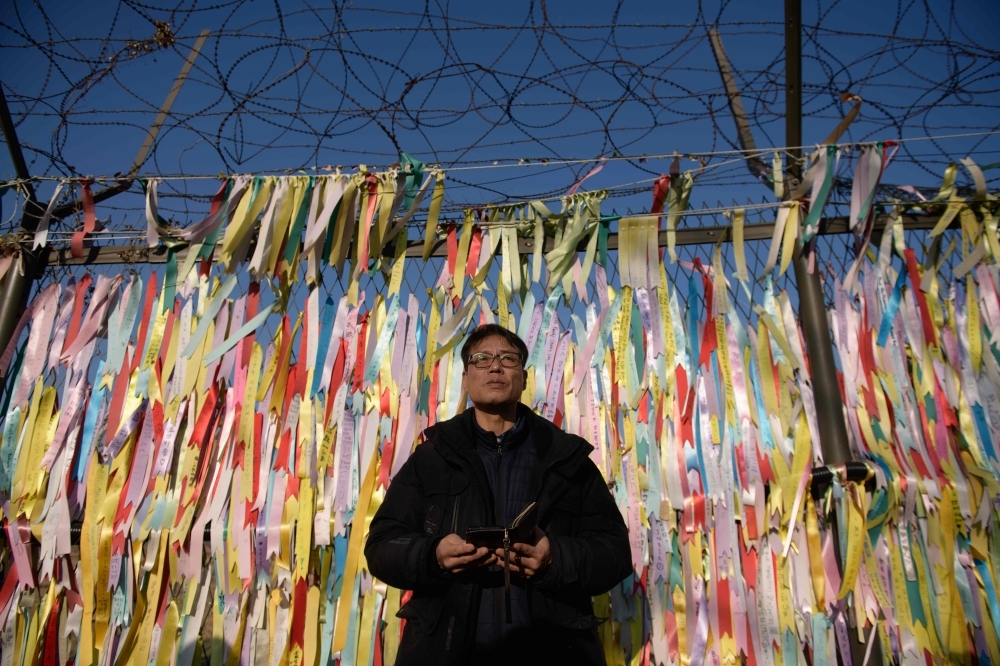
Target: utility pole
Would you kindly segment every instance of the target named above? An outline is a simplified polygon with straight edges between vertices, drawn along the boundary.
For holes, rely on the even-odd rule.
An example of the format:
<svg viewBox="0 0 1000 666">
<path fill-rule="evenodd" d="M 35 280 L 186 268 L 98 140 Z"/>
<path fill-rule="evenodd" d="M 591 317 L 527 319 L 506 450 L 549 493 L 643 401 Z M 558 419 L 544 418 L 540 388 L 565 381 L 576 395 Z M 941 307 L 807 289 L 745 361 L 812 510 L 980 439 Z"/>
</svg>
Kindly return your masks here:
<svg viewBox="0 0 1000 666">
<path fill-rule="evenodd" d="M 794 261 L 801 319 L 807 346 L 823 456 L 827 464 L 839 464 L 852 460 L 843 410 L 843 403 L 837 376 L 823 291 L 818 271 L 810 273 L 804 247 L 797 245 Z M 786 191 L 791 192 L 802 179 L 800 159 L 802 140 L 801 0 L 785 0 L 786 100 L 786 143 L 790 157 L 790 170 L 795 182 L 790 184 Z"/>
<path fill-rule="evenodd" d="M 852 459 L 847 433 L 842 399 L 833 354 L 830 331 L 819 272 L 809 272 L 806 252 L 800 241 L 797 245 L 794 260 L 801 320 L 806 340 L 821 446 L 825 464 L 830 465 L 850 463 Z M 791 160 L 790 171 L 794 180 L 785 191 L 790 192 L 801 182 L 802 110 L 802 51 L 801 0 L 785 0 L 785 47 L 786 143 Z M 856 665 L 865 663 L 866 644 L 860 641 L 856 628 L 850 631 L 852 662 Z M 877 642 L 872 647 L 871 664 L 882 664 L 881 647 Z M 838 563 L 842 564 L 838 538 L 833 538 Z M 877 626 L 872 626 L 869 641 L 876 641 Z M 835 516 L 829 528 L 836 531 L 840 528 Z"/>
</svg>

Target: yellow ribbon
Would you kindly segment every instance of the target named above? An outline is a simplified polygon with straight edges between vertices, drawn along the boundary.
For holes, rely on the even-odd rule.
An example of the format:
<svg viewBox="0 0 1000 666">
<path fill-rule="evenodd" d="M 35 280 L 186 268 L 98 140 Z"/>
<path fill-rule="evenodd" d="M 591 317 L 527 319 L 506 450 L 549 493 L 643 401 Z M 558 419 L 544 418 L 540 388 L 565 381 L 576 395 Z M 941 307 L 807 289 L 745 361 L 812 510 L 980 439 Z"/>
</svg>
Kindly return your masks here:
<svg viewBox="0 0 1000 666">
<path fill-rule="evenodd" d="M 427 216 L 422 257 L 424 262 L 429 259 L 432 249 L 443 199 L 445 186 L 445 175 L 443 171 L 437 171 L 435 175 L 435 184 Z"/>
</svg>

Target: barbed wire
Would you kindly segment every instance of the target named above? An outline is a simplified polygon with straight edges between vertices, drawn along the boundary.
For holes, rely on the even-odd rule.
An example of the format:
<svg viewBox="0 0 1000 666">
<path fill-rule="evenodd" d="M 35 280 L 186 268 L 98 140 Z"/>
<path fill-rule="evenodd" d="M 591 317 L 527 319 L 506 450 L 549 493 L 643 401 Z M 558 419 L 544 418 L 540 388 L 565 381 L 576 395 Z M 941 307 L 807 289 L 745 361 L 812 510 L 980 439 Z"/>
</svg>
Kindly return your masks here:
<svg viewBox="0 0 1000 666">
<path fill-rule="evenodd" d="M 640 212 L 649 207 L 651 180 L 673 169 L 700 171 L 691 206 L 719 208 L 716 199 L 776 199 L 746 168 L 743 157 L 769 158 L 775 149 L 788 161 L 787 148 L 750 149 L 740 143 L 708 38 L 711 27 L 724 39 L 757 146 L 782 146 L 784 121 L 782 17 L 776 11 L 707 2 L 672 9 L 673 23 L 643 21 L 653 6 L 619 0 L 586 13 L 541 2 L 509 3 L 485 21 L 470 10 L 428 2 L 416 9 L 357 7 L 341 1 L 327 7 L 232 0 L 201 6 L 194 0 L 168 4 L 120 0 L 88 18 L 17 0 L 0 21 L 0 52 L 26 74 L 3 84 L 33 176 L 56 179 L 125 171 L 133 149 L 142 142 L 178 68 L 204 27 L 210 34 L 140 173 L 164 178 L 162 211 L 183 220 L 204 215 L 215 172 L 287 173 L 397 162 L 400 150 L 462 176 L 449 176 L 444 211 L 449 214 L 473 205 L 556 198 L 604 158 L 606 169 L 586 182 L 587 188 L 610 189 L 617 208 Z M 841 140 L 844 145 L 890 139 L 902 142 L 891 172 L 893 182 L 935 189 L 946 164 L 966 155 L 994 155 L 1000 148 L 1000 51 L 982 35 L 983 16 L 963 11 L 958 3 L 919 4 L 901 1 L 876 13 L 864 5 L 867 29 L 859 30 L 850 0 L 818 1 L 805 5 L 803 85 L 806 144 L 820 141 L 851 107 L 842 92 L 862 97 L 862 111 Z M 102 211 L 142 211 L 142 200 L 135 185 L 131 192 L 101 204 Z M 76 230 L 78 219 L 54 220 L 52 233 Z"/>
</svg>

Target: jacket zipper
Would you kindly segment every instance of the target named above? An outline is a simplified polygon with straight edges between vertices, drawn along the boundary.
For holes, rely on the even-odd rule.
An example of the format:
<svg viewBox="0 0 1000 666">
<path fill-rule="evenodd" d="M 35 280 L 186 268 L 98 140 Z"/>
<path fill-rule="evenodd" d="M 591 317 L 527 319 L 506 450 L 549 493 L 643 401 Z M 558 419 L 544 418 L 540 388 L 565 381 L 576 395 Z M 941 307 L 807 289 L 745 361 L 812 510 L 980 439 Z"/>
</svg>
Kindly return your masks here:
<svg viewBox="0 0 1000 666">
<path fill-rule="evenodd" d="M 502 437 L 497 435 L 497 453 L 498 455 L 496 477 L 497 503 L 495 509 L 496 524 L 503 526 L 503 498 L 502 475 Z M 502 622 L 501 615 L 503 612 L 503 599 L 499 588 L 494 588 L 495 610 L 495 620 L 496 640 L 498 644 L 502 637 Z"/>
<path fill-rule="evenodd" d="M 496 478 L 497 493 L 498 499 L 496 509 L 496 520 L 498 525 L 503 525 L 503 499 L 502 476 L 502 439 L 499 435 L 497 438 L 497 452 L 498 456 Z"/>
</svg>

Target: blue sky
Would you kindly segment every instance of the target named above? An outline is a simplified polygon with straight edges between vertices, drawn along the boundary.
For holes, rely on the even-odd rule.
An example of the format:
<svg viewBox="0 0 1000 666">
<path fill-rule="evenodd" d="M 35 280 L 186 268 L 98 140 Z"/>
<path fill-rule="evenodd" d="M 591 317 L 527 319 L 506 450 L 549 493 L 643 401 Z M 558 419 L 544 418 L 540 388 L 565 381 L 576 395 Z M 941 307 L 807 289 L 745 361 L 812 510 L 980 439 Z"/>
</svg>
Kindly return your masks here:
<svg viewBox="0 0 1000 666">
<path fill-rule="evenodd" d="M 141 174 L 156 175 L 282 172 L 303 167 L 385 165 L 395 161 L 396 144 L 419 159 L 449 167 L 448 216 L 465 206 L 559 195 L 597 162 L 551 165 L 539 161 L 682 153 L 681 170 L 707 168 L 696 180 L 691 206 L 715 208 L 774 198 L 732 153 L 736 135 L 705 30 L 717 24 L 738 78 L 759 149 L 784 145 L 782 2 L 625 3 L 380 3 L 380 7 L 253 1 L 217 2 L 205 8 L 183 1 L 176 12 L 139 2 L 95 2 L 84 11 L 69 3 L 48 2 L 42 7 L 16 0 L 0 26 L 0 52 L 6 65 L 2 80 L 33 175 L 110 175 L 127 169 L 199 30 L 213 31 Z M 866 103 L 844 140 L 867 141 L 995 131 L 1000 123 L 1000 61 L 996 60 L 1000 7 L 993 2 L 933 3 L 842 1 L 804 2 L 805 144 L 821 141 L 849 107 L 837 99 L 840 92 L 858 93 Z M 885 181 L 936 189 L 946 162 L 971 154 L 982 165 L 1000 160 L 1000 136 L 906 142 Z M 583 189 L 613 188 L 605 212 L 639 212 L 649 207 L 653 177 L 669 169 L 670 158 L 611 161 Z M 216 188 L 214 181 L 171 181 L 163 207 L 179 222 L 201 218 L 208 204 L 200 196 Z M 129 193 L 98 210 L 116 228 L 136 222 L 142 196 Z M 176 42 L 168 48 L 142 49 L 155 32 L 154 20 L 167 21 Z M 0 176 L 14 175 L 5 150 L 0 156 Z M 47 183 L 37 188 L 44 199 L 52 189 Z"/>
</svg>

